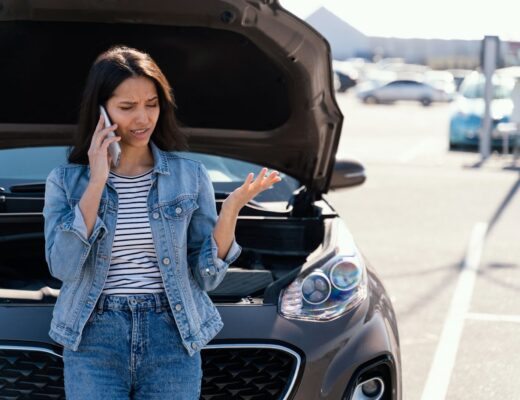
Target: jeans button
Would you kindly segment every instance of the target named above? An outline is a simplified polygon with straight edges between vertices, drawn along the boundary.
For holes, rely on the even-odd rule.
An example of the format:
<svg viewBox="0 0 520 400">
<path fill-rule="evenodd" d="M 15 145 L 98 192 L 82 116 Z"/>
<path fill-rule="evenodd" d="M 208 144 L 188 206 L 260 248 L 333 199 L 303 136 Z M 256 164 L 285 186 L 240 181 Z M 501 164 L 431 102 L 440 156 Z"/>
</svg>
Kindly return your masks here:
<svg viewBox="0 0 520 400">
<path fill-rule="evenodd" d="M 133 305 L 137 304 L 137 301 L 134 299 L 130 299 L 130 303 Z"/>
<path fill-rule="evenodd" d="M 157 219 L 159 218 L 159 214 L 158 212 L 154 212 L 152 215 L 153 219 Z"/>
<path fill-rule="evenodd" d="M 181 311 L 182 310 L 182 306 L 181 304 L 177 304 L 175 307 L 176 312 L 177 311 Z"/>
<path fill-rule="evenodd" d="M 170 263 L 170 259 L 168 257 L 164 257 L 162 261 L 164 265 L 169 265 Z"/>
<path fill-rule="evenodd" d="M 176 214 L 180 214 L 182 212 L 182 208 L 181 207 L 177 207 L 175 210 Z"/>
<path fill-rule="evenodd" d="M 197 344 L 193 342 L 191 344 L 192 349 L 196 350 L 197 348 Z"/>
</svg>

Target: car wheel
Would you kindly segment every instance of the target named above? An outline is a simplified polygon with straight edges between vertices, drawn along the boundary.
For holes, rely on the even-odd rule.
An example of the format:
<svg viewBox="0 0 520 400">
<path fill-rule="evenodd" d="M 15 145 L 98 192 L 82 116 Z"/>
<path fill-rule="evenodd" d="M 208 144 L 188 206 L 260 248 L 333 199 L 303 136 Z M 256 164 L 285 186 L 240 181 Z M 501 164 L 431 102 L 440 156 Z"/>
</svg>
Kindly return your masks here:
<svg viewBox="0 0 520 400">
<path fill-rule="evenodd" d="M 369 104 L 378 104 L 379 102 L 379 101 L 375 96 L 371 95 L 367 96 L 363 99 L 364 103 Z"/>
<path fill-rule="evenodd" d="M 450 142 L 449 145 L 449 151 L 460 152 L 470 151 L 472 150 L 471 146 L 465 145 L 466 144 L 454 143 Z"/>
<path fill-rule="evenodd" d="M 432 101 L 430 98 L 424 98 L 420 99 L 420 101 L 423 106 L 427 106 L 431 105 Z"/>
</svg>

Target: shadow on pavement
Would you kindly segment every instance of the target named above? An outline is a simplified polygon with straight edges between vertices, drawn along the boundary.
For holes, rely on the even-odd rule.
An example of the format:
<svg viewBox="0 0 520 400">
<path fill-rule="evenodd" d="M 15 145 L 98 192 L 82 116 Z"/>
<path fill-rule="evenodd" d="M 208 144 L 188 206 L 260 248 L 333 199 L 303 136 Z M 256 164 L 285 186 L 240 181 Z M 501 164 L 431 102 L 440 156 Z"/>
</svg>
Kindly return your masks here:
<svg viewBox="0 0 520 400">
<path fill-rule="evenodd" d="M 505 281 L 498 279 L 493 276 L 489 274 L 488 274 L 486 270 L 480 270 L 477 272 L 479 276 L 485 279 L 489 282 L 491 282 L 506 289 L 512 290 L 516 292 L 520 292 L 520 285 L 516 285 L 512 283 L 509 281 Z M 513 265 L 514 267 L 518 267 L 518 265 L 514 264 Z"/>
<path fill-rule="evenodd" d="M 398 314 L 398 319 L 399 323 L 411 317 L 416 316 L 416 313 L 421 311 L 426 305 L 431 303 L 433 299 L 440 294 L 455 281 L 463 264 L 462 260 L 461 262 L 448 266 L 432 269 L 436 271 L 440 270 L 451 271 L 454 272 L 448 274 L 435 285 L 432 286 L 405 309 L 401 310 Z M 426 271 L 432 271 L 431 269 Z"/>
<path fill-rule="evenodd" d="M 493 216 L 490 221 L 488 225 L 488 229 L 486 233 L 486 237 L 488 237 L 508 205 L 511 201 L 520 187 L 520 174 L 519 177 L 509 192 L 506 196 Z"/>
</svg>

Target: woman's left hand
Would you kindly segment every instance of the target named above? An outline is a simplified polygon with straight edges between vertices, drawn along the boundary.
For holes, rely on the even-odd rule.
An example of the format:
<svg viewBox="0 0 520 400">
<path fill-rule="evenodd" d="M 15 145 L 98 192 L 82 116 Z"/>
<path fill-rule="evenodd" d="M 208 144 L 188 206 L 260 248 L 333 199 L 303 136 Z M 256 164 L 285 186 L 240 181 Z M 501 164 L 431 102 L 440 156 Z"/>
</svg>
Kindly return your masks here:
<svg viewBox="0 0 520 400">
<path fill-rule="evenodd" d="M 273 171 L 269 174 L 267 174 L 268 169 L 263 167 L 261 171 L 253 182 L 254 175 L 253 173 L 249 173 L 244 183 L 230 194 L 223 203 L 223 206 L 230 207 L 238 213 L 240 209 L 261 192 L 269 188 L 274 184 L 281 181 L 281 177 L 279 176 L 277 171 Z"/>
</svg>

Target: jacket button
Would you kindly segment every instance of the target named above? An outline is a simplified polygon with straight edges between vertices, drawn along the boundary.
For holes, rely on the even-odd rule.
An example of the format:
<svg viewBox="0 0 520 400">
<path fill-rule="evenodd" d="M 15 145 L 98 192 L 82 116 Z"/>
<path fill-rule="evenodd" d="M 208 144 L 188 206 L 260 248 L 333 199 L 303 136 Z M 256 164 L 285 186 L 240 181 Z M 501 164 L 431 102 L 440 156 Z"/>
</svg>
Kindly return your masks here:
<svg viewBox="0 0 520 400">
<path fill-rule="evenodd" d="M 152 215 L 153 219 L 157 219 L 159 218 L 159 214 L 158 212 L 154 212 Z"/>
<path fill-rule="evenodd" d="M 191 346 L 195 351 L 197 348 L 197 344 L 193 342 L 192 341 Z"/>
<path fill-rule="evenodd" d="M 175 307 L 176 312 L 177 311 L 181 311 L 182 307 L 182 306 L 181 304 L 177 304 Z"/>
<path fill-rule="evenodd" d="M 182 212 L 182 208 L 181 207 L 177 207 L 175 210 L 176 214 L 180 214 Z"/>
<path fill-rule="evenodd" d="M 168 257 L 164 257 L 162 261 L 164 265 L 169 265 L 170 263 L 170 259 Z"/>
</svg>

